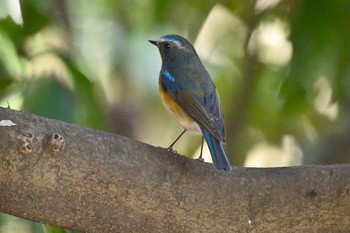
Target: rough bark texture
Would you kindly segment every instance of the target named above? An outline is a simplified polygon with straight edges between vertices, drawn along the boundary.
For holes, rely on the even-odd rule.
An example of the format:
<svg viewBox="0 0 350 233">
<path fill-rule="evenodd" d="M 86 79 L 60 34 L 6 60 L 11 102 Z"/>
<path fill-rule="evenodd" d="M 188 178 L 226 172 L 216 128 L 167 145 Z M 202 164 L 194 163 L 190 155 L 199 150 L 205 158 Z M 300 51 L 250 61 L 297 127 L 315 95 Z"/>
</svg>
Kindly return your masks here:
<svg viewBox="0 0 350 233">
<path fill-rule="evenodd" d="M 16 126 L 0 126 L 0 211 L 27 219 L 85 232 L 284 232 L 350 232 L 350 165 L 314 166 L 263 169 L 236 168 L 230 173 L 216 171 L 212 165 L 173 154 L 161 148 L 157 148 L 134 140 L 103 132 L 33 115 L 29 113 L 0 108 L 0 120 L 11 120 Z"/>
</svg>

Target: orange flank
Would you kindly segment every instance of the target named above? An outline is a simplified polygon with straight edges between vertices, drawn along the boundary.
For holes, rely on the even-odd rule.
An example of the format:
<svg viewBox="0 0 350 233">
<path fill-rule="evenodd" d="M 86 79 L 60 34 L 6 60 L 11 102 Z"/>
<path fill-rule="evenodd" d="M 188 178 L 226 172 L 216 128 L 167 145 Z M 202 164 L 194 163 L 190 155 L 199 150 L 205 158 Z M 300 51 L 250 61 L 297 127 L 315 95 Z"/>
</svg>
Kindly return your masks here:
<svg viewBox="0 0 350 233">
<path fill-rule="evenodd" d="M 169 96 L 163 88 L 161 84 L 159 84 L 159 89 L 162 100 L 164 104 L 168 108 L 173 112 L 183 112 L 183 109 Z"/>
<path fill-rule="evenodd" d="M 182 107 L 173 100 L 163 88 L 161 83 L 159 81 L 159 90 L 161 98 L 167 110 L 177 121 L 183 128 L 189 131 L 192 131 L 200 133 L 201 131 L 197 123 L 184 111 Z"/>
</svg>

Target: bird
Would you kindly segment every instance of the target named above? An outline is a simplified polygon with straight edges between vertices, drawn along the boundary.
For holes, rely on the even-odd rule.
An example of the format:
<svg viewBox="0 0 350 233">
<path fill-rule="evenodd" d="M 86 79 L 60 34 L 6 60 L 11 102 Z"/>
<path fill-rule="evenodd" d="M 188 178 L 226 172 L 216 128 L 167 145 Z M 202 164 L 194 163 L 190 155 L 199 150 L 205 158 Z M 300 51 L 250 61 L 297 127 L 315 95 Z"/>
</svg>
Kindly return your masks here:
<svg viewBox="0 0 350 233">
<path fill-rule="evenodd" d="M 202 140 L 201 151 L 199 157 L 202 161 L 203 137 L 206 141 L 213 161 L 214 167 L 218 170 L 231 171 L 231 166 L 223 147 L 226 141 L 224 122 L 224 116 L 216 87 L 197 54 L 192 44 L 185 38 L 179 35 L 173 34 L 163 36 L 157 40 L 150 40 L 148 41 L 157 47 L 161 57 L 162 63 L 158 81 L 159 90 L 162 101 L 168 111 L 177 121 L 184 130 L 182 132 L 168 148 L 168 150 L 172 150 L 172 148 L 185 132 L 196 132 L 202 134 Z"/>
</svg>

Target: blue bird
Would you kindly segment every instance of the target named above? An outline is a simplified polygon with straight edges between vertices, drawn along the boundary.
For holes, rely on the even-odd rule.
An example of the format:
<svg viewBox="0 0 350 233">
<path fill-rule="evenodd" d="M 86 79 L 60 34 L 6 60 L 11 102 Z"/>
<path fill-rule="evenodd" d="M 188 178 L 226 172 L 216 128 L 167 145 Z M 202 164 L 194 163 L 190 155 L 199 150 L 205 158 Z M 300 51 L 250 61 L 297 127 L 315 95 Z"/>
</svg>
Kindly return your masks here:
<svg viewBox="0 0 350 233">
<path fill-rule="evenodd" d="M 225 137 L 224 118 L 218 94 L 215 86 L 209 74 L 203 65 L 194 48 L 188 40 L 178 35 L 166 35 L 157 40 L 149 40 L 149 42 L 157 46 L 161 55 L 162 63 L 159 79 L 159 89 L 162 100 L 166 108 L 174 117 L 184 130 L 168 148 L 170 151 L 174 145 L 186 131 L 192 131 L 201 133 L 206 141 L 210 151 L 215 168 L 219 170 L 231 171 L 231 166 L 223 148 L 225 141 Z M 200 158 L 202 160 L 203 137 Z"/>
</svg>

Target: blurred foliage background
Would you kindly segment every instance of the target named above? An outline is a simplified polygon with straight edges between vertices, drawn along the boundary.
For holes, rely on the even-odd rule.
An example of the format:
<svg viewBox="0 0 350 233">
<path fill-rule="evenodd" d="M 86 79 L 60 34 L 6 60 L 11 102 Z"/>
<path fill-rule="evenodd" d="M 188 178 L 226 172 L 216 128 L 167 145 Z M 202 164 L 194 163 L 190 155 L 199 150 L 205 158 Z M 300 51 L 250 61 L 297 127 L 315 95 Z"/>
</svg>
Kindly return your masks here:
<svg viewBox="0 0 350 233">
<path fill-rule="evenodd" d="M 303 1 L 287 0 L 212 1 L 108 0 L 93 1 L 43 0 L 0 0 L 0 106 L 27 111 L 43 116 L 115 133 L 157 146 L 167 147 L 181 131 L 176 122 L 166 113 L 158 94 L 157 81 L 161 63 L 157 49 L 147 41 L 168 34 L 180 34 L 192 41 L 217 86 L 225 114 L 227 137 L 226 151 L 233 165 L 244 166 L 285 166 L 309 164 L 349 163 L 350 157 L 350 0 Z M 0 218 L 0 232 L 66 232 L 61 229 L 31 223 L 2 214 Z M 187 134 L 174 146 L 178 152 L 196 158 L 200 145 L 200 136 Z"/>
</svg>

